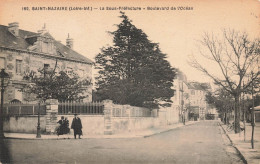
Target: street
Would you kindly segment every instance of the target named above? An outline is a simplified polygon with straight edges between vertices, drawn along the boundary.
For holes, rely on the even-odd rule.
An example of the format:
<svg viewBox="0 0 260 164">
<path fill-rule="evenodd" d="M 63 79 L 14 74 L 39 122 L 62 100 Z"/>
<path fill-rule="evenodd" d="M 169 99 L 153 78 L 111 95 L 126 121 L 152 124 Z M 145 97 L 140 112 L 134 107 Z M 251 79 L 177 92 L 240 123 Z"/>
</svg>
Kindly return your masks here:
<svg viewBox="0 0 260 164">
<path fill-rule="evenodd" d="M 233 163 L 235 164 L 244 163 L 238 155 L 235 149 L 231 146 L 229 141 L 218 125 L 218 121 L 202 121 L 195 124 L 171 130 L 170 131 L 144 138 L 120 139 L 86 139 L 76 140 L 72 139 L 58 140 L 29 140 L 9 139 L 5 140 L 6 145 L 9 149 L 10 159 L 12 163 L 76 163 L 128 163 L 185 163 L 199 164 L 203 163 L 207 164 L 211 163 L 228 164 Z"/>
</svg>

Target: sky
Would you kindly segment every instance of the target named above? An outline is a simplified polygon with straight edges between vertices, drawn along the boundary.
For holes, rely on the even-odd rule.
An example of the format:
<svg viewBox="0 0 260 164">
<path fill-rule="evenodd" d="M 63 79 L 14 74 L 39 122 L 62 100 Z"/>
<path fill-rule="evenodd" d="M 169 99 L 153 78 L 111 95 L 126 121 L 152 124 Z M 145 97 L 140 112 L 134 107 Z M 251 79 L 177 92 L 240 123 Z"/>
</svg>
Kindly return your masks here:
<svg viewBox="0 0 260 164">
<path fill-rule="evenodd" d="M 243 32 L 247 32 L 251 38 L 259 37 L 260 31 L 260 0 L 254 0 L 170 0 L 159 1 L 151 0 L 149 1 L 145 0 L 140 2 L 136 0 L 129 1 L 125 0 L 106 0 L 108 1 L 81 0 L 0 0 L 0 24 L 5 25 L 12 22 L 19 22 L 19 28 L 25 30 L 36 32 L 42 28 L 45 24 L 48 31 L 55 39 L 61 41 L 64 45 L 69 32 L 70 37 L 74 39 L 74 50 L 94 61 L 95 56 L 99 53 L 101 48 L 104 46 L 112 45 L 112 36 L 108 34 L 108 31 L 116 31 L 115 24 L 119 24 L 121 20 L 119 10 L 101 10 L 102 7 L 135 7 L 139 7 L 143 10 L 123 10 L 136 27 L 143 30 L 148 36 L 150 40 L 159 44 L 162 52 L 166 54 L 171 65 L 185 73 L 189 81 L 210 82 L 209 78 L 205 76 L 200 72 L 189 66 L 188 62 L 190 55 L 194 55 L 198 60 L 217 76 L 221 75 L 216 65 L 209 62 L 199 55 L 198 50 L 199 41 L 205 31 L 220 36 L 221 30 L 226 29 L 232 29 Z M 93 11 L 84 11 L 76 10 L 68 11 L 32 10 L 32 7 L 70 7 L 92 7 Z M 175 7 L 177 10 L 147 10 L 147 7 Z M 188 7 L 193 10 L 178 10 L 178 7 Z M 22 9 L 28 7 L 30 11 Z"/>
</svg>

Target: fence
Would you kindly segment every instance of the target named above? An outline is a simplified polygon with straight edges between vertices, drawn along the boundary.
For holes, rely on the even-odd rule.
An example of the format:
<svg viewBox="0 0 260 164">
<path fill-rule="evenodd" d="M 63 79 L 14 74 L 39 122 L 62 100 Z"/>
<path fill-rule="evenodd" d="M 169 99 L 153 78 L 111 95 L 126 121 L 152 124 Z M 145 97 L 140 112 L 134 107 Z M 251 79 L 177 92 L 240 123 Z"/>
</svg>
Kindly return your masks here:
<svg viewBox="0 0 260 164">
<path fill-rule="evenodd" d="M 138 107 L 134 107 L 127 105 L 119 105 L 118 107 L 116 104 L 112 110 L 112 116 L 115 117 L 151 117 L 156 116 L 153 113 L 153 111 L 149 109 L 145 108 Z"/>
<path fill-rule="evenodd" d="M 59 102 L 58 107 L 58 114 L 63 115 L 70 115 L 75 113 L 89 115 L 103 115 L 104 113 L 104 104 L 101 102 L 79 102 L 67 101 L 65 102 Z M 151 110 L 146 108 L 139 107 L 135 107 L 128 105 L 120 105 L 114 104 L 114 105 L 112 109 L 112 117 L 152 117 L 157 115 Z M 25 103 L 27 104 L 15 103 L 11 103 L 9 104 L 5 104 L 4 107 L 4 114 L 11 115 L 37 115 L 39 110 L 39 107 L 37 103 L 33 104 Z M 40 107 L 40 112 L 41 116 L 46 114 L 46 104 L 41 102 Z"/>
<path fill-rule="evenodd" d="M 89 103 L 77 102 L 67 101 L 65 102 L 60 102 L 58 106 L 58 114 L 70 114 L 77 113 L 91 115 L 99 115 L 104 113 L 104 107 L 103 103 L 99 102 L 87 102 Z M 3 113 L 7 115 L 37 115 L 39 110 L 39 105 L 37 104 L 32 104 L 28 103 L 24 104 L 18 103 L 11 103 L 9 104 L 5 104 L 4 107 Z M 41 115 L 45 115 L 46 113 L 46 105 L 45 103 L 41 103 L 40 106 L 40 113 Z"/>
<path fill-rule="evenodd" d="M 43 103 L 40 104 L 40 110 L 39 109 L 39 104 L 26 104 L 16 103 L 13 103 L 9 104 L 4 104 L 3 114 L 4 113 L 6 115 L 37 115 L 39 111 L 40 111 L 41 116 L 46 114 L 46 105 Z"/>
<path fill-rule="evenodd" d="M 58 114 L 71 114 L 76 113 L 90 115 L 103 115 L 104 113 L 104 104 L 101 102 L 77 102 L 68 101 L 64 102 L 59 102 L 58 110 Z"/>
</svg>

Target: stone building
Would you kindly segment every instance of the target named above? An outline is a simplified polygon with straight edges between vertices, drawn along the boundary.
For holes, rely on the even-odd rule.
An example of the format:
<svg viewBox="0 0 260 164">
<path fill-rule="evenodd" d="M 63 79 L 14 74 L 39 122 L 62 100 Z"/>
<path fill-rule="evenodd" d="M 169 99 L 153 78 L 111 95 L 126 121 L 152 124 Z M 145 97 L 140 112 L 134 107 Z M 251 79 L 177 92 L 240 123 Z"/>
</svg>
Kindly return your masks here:
<svg viewBox="0 0 260 164">
<path fill-rule="evenodd" d="M 183 122 L 184 117 L 187 120 L 197 120 L 198 118 L 203 119 L 205 119 L 205 114 L 212 113 L 216 113 L 214 109 L 213 109 L 208 105 L 206 101 L 206 97 L 207 91 L 211 91 L 211 85 L 208 83 L 192 82 L 188 81 L 186 76 L 182 71 L 178 70 L 176 78 L 174 80 L 174 88 L 173 88 L 175 91 L 174 95 L 171 100 L 173 101 L 172 106 L 172 108 L 179 112 L 179 122 Z"/>
<path fill-rule="evenodd" d="M 178 69 L 176 78 L 174 80 L 174 88 L 175 92 L 173 98 L 172 96 L 173 105 L 172 103 L 173 108 L 174 108 L 178 111 L 179 121 L 179 122 L 183 122 L 184 116 L 186 120 L 188 119 L 188 115 L 187 106 L 189 103 L 189 92 L 187 84 L 187 78 L 185 74 L 181 71 L 179 70 Z"/>
<path fill-rule="evenodd" d="M 191 109 L 192 109 L 194 113 L 199 114 L 200 119 L 205 119 L 205 115 L 209 109 L 209 106 L 206 101 L 206 97 L 207 91 L 208 91 L 212 88 L 211 87 L 209 83 L 190 82 L 189 82 L 188 84 L 189 94 L 189 105 Z"/>
<path fill-rule="evenodd" d="M 89 59 L 78 53 L 73 49 L 73 39 L 68 36 L 67 40 L 65 45 L 58 41 L 53 38 L 46 29 L 45 26 L 37 32 L 32 32 L 19 29 L 19 25 L 17 22 L 9 23 L 9 26 L 0 25 L 0 69 L 4 68 L 11 77 L 8 87 L 6 89 L 4 101 L 7 103 L 13 100 L 18 100 L 23 102 L 26 95 L 19 91 L 28 81 L 23 80 L 24 75 L 29 73 L 33 71 L 38 73 L 38 69 L 46 68 L 50 69 L 56 67 L 57 72 L 61 71 L 66 71 L 67 73 L 74 72 L 78 74 L 81 79 L 92 79 L 92 70 L 93 62 Z M 88 86 L 84 94 L 88 96 L 84 101 L 92 101 L 92 86 Z"/>
</svg>

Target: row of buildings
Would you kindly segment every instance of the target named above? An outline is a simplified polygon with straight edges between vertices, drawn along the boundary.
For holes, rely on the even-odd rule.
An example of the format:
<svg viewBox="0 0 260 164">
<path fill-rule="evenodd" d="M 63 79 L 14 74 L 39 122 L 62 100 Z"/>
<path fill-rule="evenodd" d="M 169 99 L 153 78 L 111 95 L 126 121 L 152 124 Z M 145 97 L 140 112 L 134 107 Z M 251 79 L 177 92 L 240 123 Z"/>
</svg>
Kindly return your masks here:
<svg viewBox="0 0 260 164">
<path fill-rule="evenodd" d="M 59 41 L 55 40 L 46 29 L 45 26 L 37 32 L 31 32 L 20 29 L 18 23 L 14 22 L 6 26 L 0 25 L 0 69 L 4 68 L 11 77 L 10 82 L 4 96 L 5 97 L 4 102 L 8 103 L 12 101 L 18 101 L 23 102 L 27 99 L 27 95 L 19 91 L 28 82 L 23 79 L 24 75 L 32 72 L 37 72 L 38 69 L 44 68 L 53 69 L 55 67 L 56 71 L 64 71 L 68 73 L 72 71 L 77 73 L 82 79 L 92 79 L 92 70 L 93 62 L 84 56 L 76 52 L 73 48 L 73 39 L 68 36 L 66 40 L 66 45 L 64 45 Z M 172 107 L 178 114 L 181 122 L 184 119 L 205 119 L 205 113 L 209 113 L 216 114 L 215 110 L 208 106 L 205 100 L 205 96 L 207 91 L 211 90 L 209 83 L 188 82 L 185 74 L 178 70 L 177 76 L 174 82 L 175 95 L 172 99 L 173 103 Z M 92 86 L 89 86 L 84 94 L 88 96 L 83 100 L 87 102 L 92 101 Z"/>
<path fill-rule="evenodd" d="M 177 73 L 176 79 L 174 81 L 175 96 L 172 99 L 173 103 L 172 107 L 178 110 L 179 112 L 179 116 L 180 120 L 179 121 L 183 123 L 184 119 L 189 120 L 196 120 L 200 119 L 205 120 L 207 115 L 211 115 L 215 117 L 217 116 L 217 112 L 215 108 L 209 105 L 206 101 L 206 93 L 212 91 L 212 86 L 208 83 L 201 83 L 192 81 L 188 81 L 186 76 L 182 71 L 178 70 Z M 215 119 L 213 118 L 207 118 L 208 119 Z"/>
</svg>

